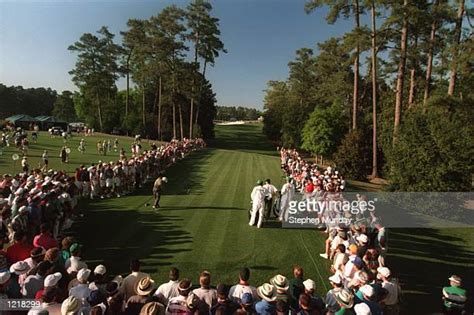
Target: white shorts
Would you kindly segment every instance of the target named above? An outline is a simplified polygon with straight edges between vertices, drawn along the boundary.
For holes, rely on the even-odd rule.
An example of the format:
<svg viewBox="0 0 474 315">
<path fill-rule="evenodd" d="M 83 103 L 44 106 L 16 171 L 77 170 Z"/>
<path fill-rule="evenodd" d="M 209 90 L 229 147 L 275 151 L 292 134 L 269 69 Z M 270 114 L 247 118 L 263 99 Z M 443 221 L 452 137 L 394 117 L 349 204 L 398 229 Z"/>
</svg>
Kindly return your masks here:
<svg viewBox="0 0 474 315">
<path fill-rule="evenodd" d="M 121 182 L 121 179 L 119 177 L 115 177 L 114 180 L 116 186 L 120 186 Z"/>
</svg>

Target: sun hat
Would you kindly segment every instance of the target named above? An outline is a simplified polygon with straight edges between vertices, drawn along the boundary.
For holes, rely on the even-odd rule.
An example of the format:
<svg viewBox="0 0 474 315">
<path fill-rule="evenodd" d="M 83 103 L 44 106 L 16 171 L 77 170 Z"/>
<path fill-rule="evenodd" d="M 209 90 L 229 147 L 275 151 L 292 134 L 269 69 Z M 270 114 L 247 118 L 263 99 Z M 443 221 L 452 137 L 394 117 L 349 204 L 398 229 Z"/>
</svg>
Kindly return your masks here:
<svg viewBox="0 0 474 315">
<path fill-rule="evenodd" d="M 368 239 L 367 235 L 363 234 L 360 234 L 357 238 L 358 241 L 363 244 L 367 244 L 368 243 Z"/>
<path fill-rule="evenodd" d="M 366 303 L 359 303 L 354 306 L 354 310 L 356 315 L 372 315 L 372 314 L 369 307 Z"/>
<path fill-rule="evenodd" d="M 188 279 L 182 279 L 179 283 L 178 290 L 182 292 L 185 291 L 190 290 L 192 286 L 192 284 L 190 280 Z"/>
<path fill-rule="evenodd" d="M 379 274 L 384 277 L 390 277 L 391 273 L 390 269 L 386 267 L 378 267 L 377 270 L 378 274 Z"/>
<path fill-rule="evenodd" d="M 148 276 L 141 279 L 140 280 L 137 284 L 136 291 L 138 295 L 144 296 L 148 295 L 153 291 L 155 282 Z"/>
<path fill-rule="evenodd" d="M 0 275 L 0 285 L 3 285 L 9 281 L 11 277 L 11 273 L 7 271 L 3 272 L 1 272 Z"/>
<path fill-rule="evenodd" d="M 83 282 L 87 282 L 88 279 L 91 273 L 91 270 L 86 268 L 83 268 L 79 270 L 76 277 L 78 281 Z"/>
<path fill-rule="evenodd" d="M 374 296 L 375 292 L 373 287 L 369 285 L 363 285 L 359 290 L 363 295 L 368 297 L 370 298 Z"/>
<path fill-rule="evenodd" d="M 26 274 L 30 269 L 30 268 L 27 262 L 23 261 L 19 261 L 10 266 L 10 272 L 15 274 L 18 275 Z"/>
<path fill-rule="evenodd" d="M 94 270 L 94 274 L 97 275 L 102 275 L 102 276 L 106 274 L 106 267 L 103 265 L 101 264 L 97 266 L 96 267 Z"/>
<path fill-rule="evenodd" d="M 243 294 L 241 298 L 241 303 L 245 305 L 252 305 L 254 301 L 252 294 L 248 292 L 247 292 Z"/>
<path fill-rule="evenodd" d="M 312 279 L 308 279 L 303 282 L 303 284 L 304 288 L 309 291 L 312 290 L 314 290 L 316 287 L 316 283 Z"/>
<path fill-rule="evenodd" d="M 450 281 L 454 282 L 460 285 L 462 281 L 461 277 L 457 275 L 453 275 L 449 278 L 449 282 Z"/>
<path fill-rule="evenodd" d="M 335 298 L 338 303 L 343 307 L 347 309 L 349 309 L 353 307 L 354 303 L 354 295 L 349 291 L 345 289 L 343 289 L 335 293 Z"/>
<path fill-rule="evenodd" d="M 287 278 L 284 276 L 279 274 L 279 275 L 274 276 L 271 280 L 270 278 L 270 284 L 271 284 L 278 290 L 288 290 L 289 285 L 288 282 Z"/>
<path fill-rule="evenodd" d="M 335 274 L 330 277 L 329 276 L 329 281 L 335 284 L 341 284 L 342 282 L 342 280 L 340 276 L 336 274 Z"/>
<path fill-rule="evenodd" d="M 74 296 L 69 296 L 68 298 L 64 300 L 61 306 L 61 314 L 64 315 L 73 315 L 80 309 L 81 305 L 80 301 Z"/>
<path fill-rule="evenodd" d="M 276 300 L 277 296 L 276 295 L 276 288 L 272 285 L 268 283 L 266 283 L 261 286 L 257 288 L 257 294 L 264 300 L 268 302 L 272 302 Z"/>
<path fill-rule="evenodd" d="M 157 302 L 148 302 L 150 303 L 146 303 L 141 309 L 139 315 L 151 315 L 164 314 L 165 312 L 165 307 L 161 304 Z"/>
<path fill-rule="evenodd" d="M 48 275 L 45 279 L 44 282 L 44 286 L 47 287 L 53 287 L 57 285 L 59 281 L 62 277 L 62 275 L 60 272 L 56 272 L 56 273 Z"/>
</svg>

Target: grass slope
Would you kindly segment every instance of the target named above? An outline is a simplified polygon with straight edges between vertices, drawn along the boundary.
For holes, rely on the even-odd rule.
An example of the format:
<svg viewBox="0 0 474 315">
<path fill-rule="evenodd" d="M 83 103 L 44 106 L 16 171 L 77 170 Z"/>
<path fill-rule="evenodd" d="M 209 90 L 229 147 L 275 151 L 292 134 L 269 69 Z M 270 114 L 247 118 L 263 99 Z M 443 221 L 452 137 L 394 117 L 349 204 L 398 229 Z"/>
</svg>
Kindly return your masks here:
<svg viewBox="0 0 474 315">
<path fill-rule="evenodd" d="M 144 205 L 151 200 L 150 187 L 145 187 L 134 195 L 121 198 L 90 202 L 84 221 L 77 226 L 77 236 L 85 243 L 85 256 L 92 264 L 103 263 L 114 273 L 126 273 L 129 260 L 134 257 L 141 258 L 146 264 L 145 269 L 159 282 L 166 280 L 168 268 L 173 265 L 181 269 L 183 276 L 191 278 L 196 284 L 199 272 L 206 268 L 214 274 L 213 283 L 232 283 L 237 281 L 238 270 L 245 265 L 253 269 L 252 282 L 257 284 L 266 281 L 279 272 L 290 276 L 292 264 L 301 264 L 305 269 L 306 275 L 319 283 L 318 289 L 322 293 L 327 290 L 328 262 L 320 259 L 318 255 L 323 249 L 323 235 L 313 230 L 281 230 L 276 222 L 261 230 L 247 226 L 247 217 L 251 190 L 257 179 L 271 178 L 278 187 L 283 182 L 277 152 L 266 142 L 261 133 L 261 126 L 217 126 L 216 141 L 208 148 L 201 152 L 193 154 L 168 170 L 166 175 L 170 181 L 166 188 L 161 204 L 163 208 L 156 213 Z"/>
</svg>

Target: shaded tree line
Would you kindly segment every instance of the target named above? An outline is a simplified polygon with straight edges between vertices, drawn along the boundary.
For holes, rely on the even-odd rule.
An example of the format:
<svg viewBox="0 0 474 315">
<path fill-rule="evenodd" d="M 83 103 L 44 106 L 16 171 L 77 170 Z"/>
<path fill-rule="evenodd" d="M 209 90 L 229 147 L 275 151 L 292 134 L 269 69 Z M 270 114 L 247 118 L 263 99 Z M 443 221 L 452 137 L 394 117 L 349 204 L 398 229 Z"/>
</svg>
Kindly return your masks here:
<svg viewBox="0 0 474 315">
<path fill-rule="evenodd" d="M 248 108 L 240 106 L 237 107 L 233 106 L 217 106 L 217 110 L 216 117 L 217 120 L 221 120 L 228 121 L 232 119 L 239 120 L 257 120 L 261 116 L 261 112 L 254 108 Z"/>
<path fill-rule="evenodd" d="M 7 86 L 0 83 L 0 116 L 2 119 L 17 114 L 25 114 L 33 116 L 46 115 L 50 115 L 52 111 L 58 95 L 56 91 L 49 88 L 24 88 L 21 86 Z"/>
<path fill-rule="evenodd" d="M 215 60 L 220 54 L 226 51 L 220 37 L 219 20 L 211 15 L 212 7 L 208 1 L 196 0 L 183 9 L 173 5 L 165 7 L 162 11 L 146 20 L 130 19 L 127 23 L 127 29 L 121 32 L 123 42 L 117 43 L 114 35 L 104 25 L 96 34 L 86 33 L 67 49 L 77 55 L 76 66 L 70 72 L 73 81 L 80 91 L 74 95 L 74 105 L 77 116 L 91 126 L 106 132 L 118 127 L 127 133 L 136 133 L 160 139 L 179 138 L 201 136 L 208 138 L 213 136 L 213 120 L 216 114 L 215 97 L 211 84 L 206 78 L 206 70 L 215 64 Z M 118 91 L 116 83 L 121 76 L 126 79 L 126 90 Z"/>
<path fill-rule="evenodd" d="M 289 78 L 284 81 L 269 81 L 264 101 L 264 131 L 270 139 L 278 141 L 285 146 L 303 149 L 314 155 L 328 158 L 349 177 L 360 179 L 383 177 L 389 178 L 393 189 L 411 191 L 447 191 L 471 189 L 471 178 L 474 170 L 472 158 L 474 152 L 472 115 L 474 106 L 474 50 L 473 29 L 470 17 L 474 11 L 465 7 L 465 0 L 448 1 L 442 0 L 391 1 L 379 0 L 311 0 L 306 2 L 305 9 L 308 14 L 323 7 L 328 7 L 327 22 L 333 24 L 342 18 L 353 21 L 353 29 L 341 36 L 317 44 L 317 54 L 310 48 L 297 49 L 295 60 L 289 63 Z M 363 16 L 369 17 L 367 26 L 360 21 Z M 366 72 L 360 71 L 365 63 Z"/>
</svg>

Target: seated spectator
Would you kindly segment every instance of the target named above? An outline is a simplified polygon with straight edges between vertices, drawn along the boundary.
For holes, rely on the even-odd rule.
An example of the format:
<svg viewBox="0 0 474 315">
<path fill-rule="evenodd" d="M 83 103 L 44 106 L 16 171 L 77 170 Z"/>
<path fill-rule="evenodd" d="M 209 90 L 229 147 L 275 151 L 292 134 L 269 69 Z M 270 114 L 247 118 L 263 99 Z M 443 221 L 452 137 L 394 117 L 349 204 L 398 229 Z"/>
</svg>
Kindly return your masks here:
<svg viewBox="0 0 474 315">
<path fill-rule="evenodd" d="M 257 293 L 256 288 L 250 285 L 249 283 L 250 275 L 250 269 L 245 267 L 240 270 L 239 275 L 239 282 L 238 284 L 231 287 L 229 293 L 229 298 L 230 298 L 237 303 L 240 303 L 241 297 L 242 299 L 243 294 L 248 293 L 252 295 L 254 300 L 258 297 Z"/>
<path fill-rule="evenodd" d="M 191 291 L 192 284 L 189 279 L 182 279 L 179 284 L 178 289 L 179 295 L 176 297 L 170 299 L 166 309 L 166 315 L 176 315 L 187 314 L 188 309 L 186 304 L 187 298 Z"/>
<path fill-rule="evenodd" d="M 40 227 L 40 234 L 39 234 L 34 237 L 33 244 L 36 247 L 41 247 L 47 250 L 51 248 L 52 248 L 58 247 L 58 242 L 52 237 L 51 228 L 49 223 L 42 223 Z"/>
<path fill-rule="evenodd" d="M 217 302 L 217 292 L 214 288 L 213 290 L 210 286 L 211 284 L 211 274 L 207 271 L 203 271 L 200 275 L 199 282 L 200 284 L 200 288 L 194 290 L 193 293 L 195 295 L 209 306 L 210 310 Z"/>
<path fill-rule="evenodd" d="M 228 286 L 223 284 L 219 284 L 217 288 L 217 302 L 211 310 L 211 314 L 213 315 L 217 314 L 218 315 L 222 315 L 233 314 L 239 307 L 240 306 L 229 298 L 229 288 Z"/>
<path fill-rule="evenodd" d="M 155 282 L 148 276 L 140 279 L 137 284 L 136 291 L 136 295 L 131 296 L 126 302 L 125 313 L 130 315 L 139 313 L 142 307 L 147 303 L 150 296 L 155 287 Z"/>
<path fill-rule="evenodd" d="M 16 232 L 13 237 L 14 239 L 14 244 L 7 248 L 6 255 L 7 255 L 7 259 L 10 264 L 13 264 L 19 261 L 22 261 L 30 257 L 31 251 L 34 247 L 28 243 L 26 234 L 22 232 Z"/>
<path fill-rule="evenodd" d="M 255 311 L 256 309 L 257 314 L 268 315 L 272 315 L 276 314 L 276 308 L 277 292 L 275 287 L 268 283 L 266 283 L 261 286 L 257 288 L 257 292 L 262 301 L 257 302 L 255 306 Z"/>
<path fill-rule="evenodd" d="M 127 300 L 132 296 L 136 294 L 136 287 L 139 281 L 143 278 L 147 277 L 149 275 L 148 274 L 140 272 L 141 264 L 139 260 L 135 259 L 131 261 L 130 266 L 131 273 L 123 279 L 123 282 L 121 286 L 121 293 L 123 293 L 125 301 L 129 301 Z"/>
<path fill-rule="evenodd" d="M 169 274 L 169 281 L 159 286 L 155 293 L 155 297 L 156 296 L 159 298 L 163 305 L 167 305 L 170 299 L 179 295 L 178 289 L 179 283 L 179 271 L 178 269 L 174 267 L 170 269 Z"/>
</svg>

